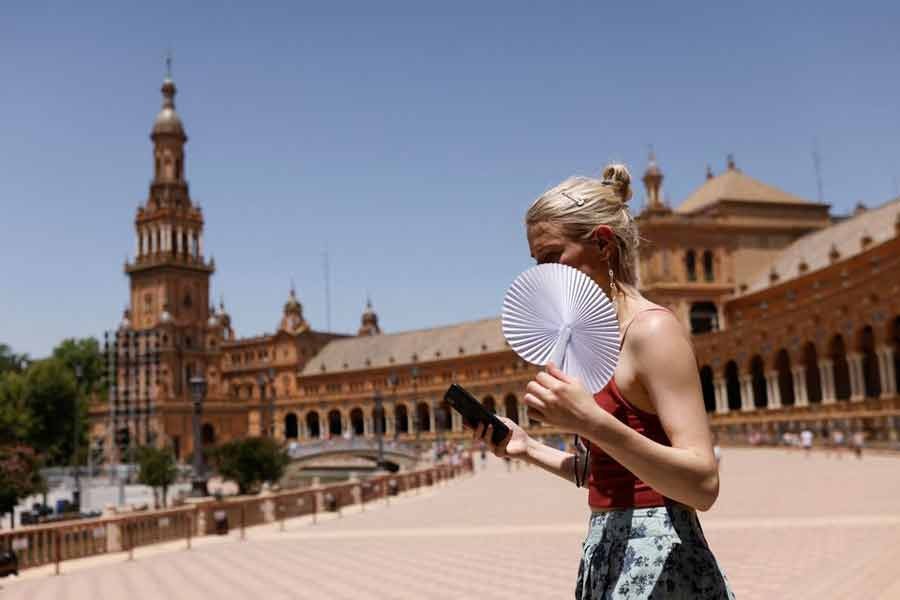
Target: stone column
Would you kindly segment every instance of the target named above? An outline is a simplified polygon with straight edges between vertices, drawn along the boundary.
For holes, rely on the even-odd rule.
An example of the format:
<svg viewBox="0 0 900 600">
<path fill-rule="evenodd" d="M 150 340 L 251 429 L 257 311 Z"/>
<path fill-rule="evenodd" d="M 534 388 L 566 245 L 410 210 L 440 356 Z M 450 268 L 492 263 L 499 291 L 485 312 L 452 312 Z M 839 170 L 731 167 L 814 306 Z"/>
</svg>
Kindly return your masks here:
<svg viewBox="0 0 900 600">
<path fill-rule="evenodd" d="M 879 372 L 881 384 L 881 394 L 882 398 L 890 398 L 897 394 L 897 374 L 895 370 L 894 356 L 895 352 L 893 347 L 887 346 L 882 346 L 876 350 L 879 363 Z"/>
<path fill-rule="evenodd" d="M 198 234 L 198 256 L 201 257 L 203 256 L 203 233 L 201 232 L 199 233 Z"/>
<path fill-rule="evenodd" d="M 177 227 L 175 231 L 175 254 L 182 254 L 182 231 L 181 227 Z"/>
<path fill-rule="evenodd" d="M 140 257 L 141 253 L 141 235 L 140 231 L 138 231 L 136 236 L 135 243 L 135 256 L 136 258 Z"/>
<path fill-rule="evenodd" d="M 363 434 L 366 438 L 374 434 L 374 413 L 364 413 L 363 418 L 364 431 Z"/>
<path fill-rule="evenodd" d="M 778 373 L 775 371 L 770 371 L 765 374 L 767 389 L 767 407 L 775 409 L 782 407 L 780 389 L 778 378 Z"/>
<path fill-rule="evenodd" d="M 396 411 L 397 405 L 395 403 L 389 407 L 385 406 L 385 436 L 390 436 L 392 437 L 396 435 Z"/>
<path fill-rule="evenodd" d="M 862 401 L 865 397 L 865 389 L 863 367 L 863 358 L 861 354 L 857 353 L 848 353 L 847 358 L 850 376 L 851 390 L 850 400 L 855 402 Z"/>
<path fill-rule="evenodd" d="M 727 385 L 724 377 L 718 377 L 714 379 L 715 402 L 716 408 L 716 413 L 720 414 L 724 414 L 728 412 L 727 391 Z"/>
<path fill-rule="evenodd" d="M 832 404 L 836 401 L 835 394 L 834 374 L 833 367 L 833 361 L 829 359 L 821 359 L 818 364 L 820 377 L 820 384 L 822 395 L 822 404 Z"/>
<path fill-rule="evenodd" d="M 748 374 L 740 375 L 741 391 L 741 411 L 751 411 L 755 409 L 754 401 L 754 397 L 752 379 L 752 375 Z"/>
<path fill-rule="evenodd" d="M 528 418 L 527 414 L 526 407 L 522 402 L 518 402 L 519 423 L 521 427 L 528 427 Z"/>
<path fill-rule="evenodd" d="M 429 411 L 429 430 L 432 434 L 436 433 L 436 429 L 435 424 L 436 426 L 435 409 L 433 403 L 429 403 L 428 407 Z"/>
<path fill-rule="evenodd" d="M 463 430 L 462 417 L 454 409 L 451 413 L 451 427 L 453 432 L 460 432 Z"/>
<path fill-rule="evenodd" d="M 791 368 L 795 403 L 796 406 L 808 406 L 809 404 L 807 389 L 806 384 L 805 367 L 801 365 L 798 365 Z"/>
</svg>

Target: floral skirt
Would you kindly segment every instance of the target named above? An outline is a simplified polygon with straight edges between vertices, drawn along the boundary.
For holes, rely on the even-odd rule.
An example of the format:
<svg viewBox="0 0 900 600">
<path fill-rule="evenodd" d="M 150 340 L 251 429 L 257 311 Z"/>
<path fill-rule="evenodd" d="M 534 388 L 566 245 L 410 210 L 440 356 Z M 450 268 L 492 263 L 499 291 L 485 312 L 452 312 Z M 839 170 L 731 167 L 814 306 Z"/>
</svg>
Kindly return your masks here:
<svg viewBox="0 0 900 600">
<path fill-rule="evenodd" d="M 576 600 L 701 599 L 735 599 L 726 578 L 709 548 L 696 514 L 692 509 L 678 503 L 670 503 L 661 507 L 619 510 L 592 514 L 579 568 L 575 593 Z"/>
</svg>

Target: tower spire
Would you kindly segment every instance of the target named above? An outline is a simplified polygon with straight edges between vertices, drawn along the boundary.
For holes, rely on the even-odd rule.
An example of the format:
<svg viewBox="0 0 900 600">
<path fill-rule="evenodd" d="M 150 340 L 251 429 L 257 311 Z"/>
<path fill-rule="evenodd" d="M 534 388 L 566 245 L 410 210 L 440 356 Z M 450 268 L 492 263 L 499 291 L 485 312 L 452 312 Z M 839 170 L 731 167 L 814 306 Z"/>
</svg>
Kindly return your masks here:
<svg viewBox="0 0 900 600">
<path fill-rule="evenodd" d="M 166 79 L 171 81 L 172 77 L 172 68 L 171 70 L 173 58 L 171 49 L 167 49 L 165 57 L 166 71 Z"/>
<path fill-rule="evenodd" d="M 642 179 L 645 186 L 647 197 L 647 210 L 653 210 L 658 211 L 665 210 L 660 194 L 661 184 L 664 177 L 656 161 L 656 157 L 652 146 L 649 146 L 648 165 L 646 170 Z"/>
</svg>

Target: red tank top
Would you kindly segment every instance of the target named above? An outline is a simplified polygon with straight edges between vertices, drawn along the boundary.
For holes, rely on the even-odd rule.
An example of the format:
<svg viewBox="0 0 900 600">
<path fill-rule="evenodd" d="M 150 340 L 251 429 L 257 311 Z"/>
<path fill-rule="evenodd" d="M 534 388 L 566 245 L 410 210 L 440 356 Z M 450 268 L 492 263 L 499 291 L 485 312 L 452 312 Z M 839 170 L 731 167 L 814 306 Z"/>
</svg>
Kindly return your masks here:
<svg viewBox="0 0 900 600">
<path fill-rule="evenodd" d="M 644 508 L 664 505 L 666 498 L 641 480 L 598 447 L 586 440 L 590 453 L 590 471 L 587 482 L 589 493 L 589 504 L 591 508 Z M 630 428 L 663 445 L 672 446 L 664 430 L 657 415 L 642 410 L 632 405 L 622 395 L 613 377 L 604 389 L 593 396 L 598 404 Z M 640 312 L 631 320 L 622 336 L 622 346 L 629 328 L 639 315 L 654 310 L 667 310 L 660 308 L 652 308 Z"/>
</svg>

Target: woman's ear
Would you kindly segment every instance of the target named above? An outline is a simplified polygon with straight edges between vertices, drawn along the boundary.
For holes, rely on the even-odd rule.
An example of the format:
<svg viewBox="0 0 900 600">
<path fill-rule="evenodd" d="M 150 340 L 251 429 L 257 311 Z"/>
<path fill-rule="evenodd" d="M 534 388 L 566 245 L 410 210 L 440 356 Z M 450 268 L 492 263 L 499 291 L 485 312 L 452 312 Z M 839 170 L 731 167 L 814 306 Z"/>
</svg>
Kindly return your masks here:
<svg viewBox="0 0 900 600">
<path fill-rule="evenodd" d="M 609 243 L 613 240 L 613 233 L 611 227 L 604 225 L 598 225 L 591 233 L 591 239 L 599 246 L 601 253 L 603 259 L 608 261 L 611 257 L 613 244 Z"/>
<path fill-rule="evenodd" d="M 599 225 L 591 232 L 591 238 L 596 241 L 600 241 L 607 242 L 613 239 L 613 233 L 612 229 L 608 226 L 604 225 Z"/>
</svg>

